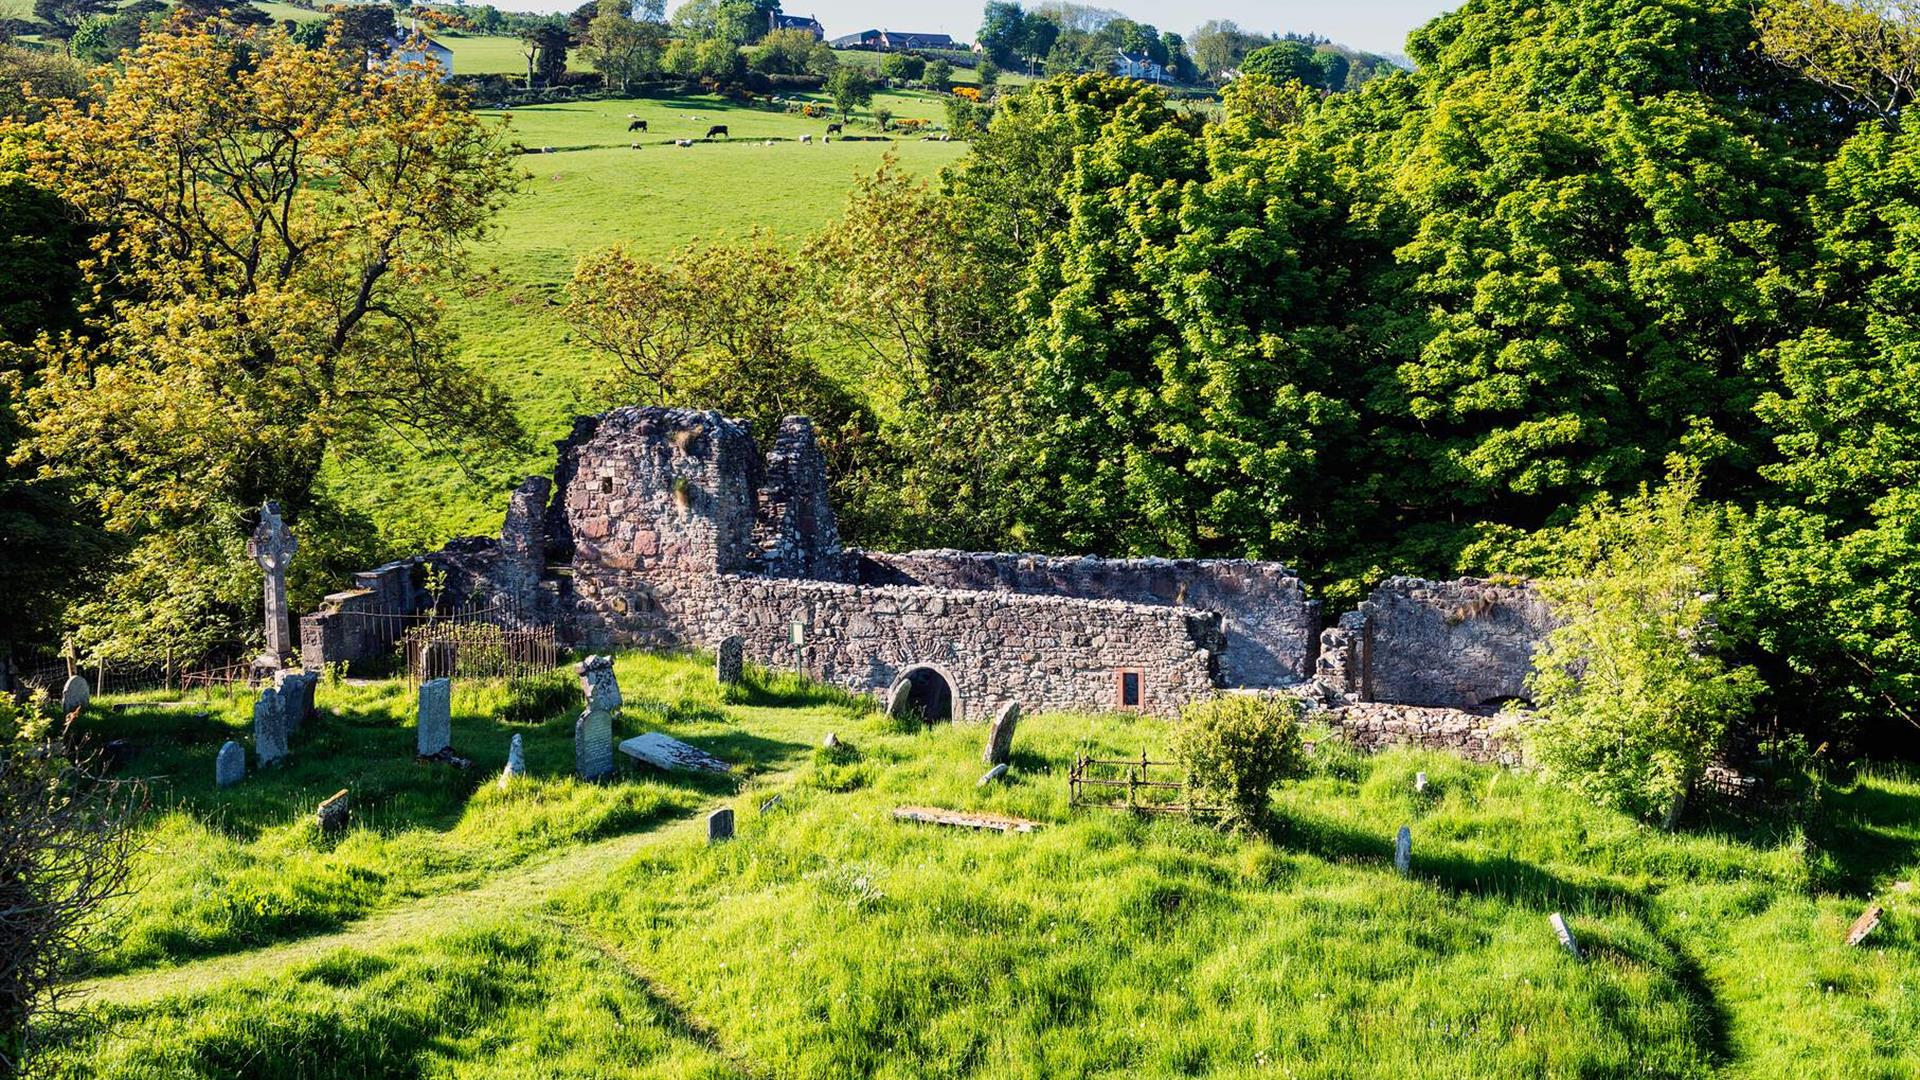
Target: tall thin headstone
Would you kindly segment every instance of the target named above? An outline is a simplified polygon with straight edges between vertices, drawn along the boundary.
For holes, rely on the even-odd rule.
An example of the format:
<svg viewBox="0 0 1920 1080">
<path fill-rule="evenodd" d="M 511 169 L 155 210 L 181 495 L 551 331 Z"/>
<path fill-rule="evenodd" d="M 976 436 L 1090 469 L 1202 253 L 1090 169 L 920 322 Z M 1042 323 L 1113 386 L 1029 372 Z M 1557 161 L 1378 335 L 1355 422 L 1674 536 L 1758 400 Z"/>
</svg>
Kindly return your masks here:
<svg viewBox="0 0 1920 1080">
<path fill-rule="evenodd" d="M 1550 915 L 1550 924 L 1554 930 L 1563 948 L 1576 960 L 1583 960 L 1583 956 L 1579 946 L 1570 928 L 1560 913 L 1556 912 Z"/>
<path fill-rule="evenodd" d="M 891 689 L 886 706 L 886 715 L 891 718 L 900 718 L 906 714 L 913 690 L 912 683 L 908 680 L 903 679 Z"/>
<path fill-rule="evenodd" d="M 1411 859 L 1411 840 L 1410 827 L 1402 826 L 1399 830 L 1395 841 L 1394 861 L 1397 872 L 1403 877 L 1410 875 Z"/>
<path fill-rule="evenodd" d="M 575 723 L 576 775 L 585 780 L 600 780 L 614 773 L 613 740 L 613 718 L 623 703 L 610 657 L 593 656 L 580 663 L 577 668 L 586 700 L 586 707 Z"/>
<path fill-rule="evenodd" d="M 420 758 L 433 758 L 451 749 L 450 679 L 440 678 L 422 683 L 419 690 L 416 742 L 416 753 Z"/>
<path fill-rule="evenodd" d="M 514 734 L 510 741 L 508 758 L 499 781 L 499 786 L 504 789 L 510 786 L 513 780 L 525 776 L 527 772 L 521 734 Z"/>
<path fill-rule="evenodd" d="M 1017 702 L 1009 702 L 998 711 L 992 723 L 983 761 L 991 767 L 1010 764 L 1012 742 L 1020 715 L 1020 707 Z"/>
<path fill-rule="evenodd" d="M 734 811 L 730 808 L 721 808 L 708 815 L 708 843 L 713 844 L 732 839 L 734 835 Z"/>
<path fill-rule="evenodd" d="M 216 785 L 222 788 L 230 787 L 245 778 L 246 760 L 244 748 L 237 742 L 229 740 L 221 747 L 216 760 Z"/>
<path fill-rule="evenodd" d="M 719 685 L 724 686 L 736 685 L 742 682 L 744 673 L 744 640 L 738 636 L 730 636 L 721 641 L 716 651 L 716 679 Z"/>
<path fill-rule="evenodd" d="M 273 687 L 262 688 L 254 708 L 254 730 L 256 755 L 261 765 L 272 764 L 288 754 L 288 740 L 282 694 Z"/>
<path fill-rule="evenodd" d="M 1426 772 L 1422 771 L 1416 774 L 1415 785 L 1414 784 L 1416 794 L 1425 794 L 1428 788 L 1428 778 Z"/>
<path fill-rule="evenodd" d="M 76 710 L 83 708 L 91 701 L 92 689 L 85 677 L 77 674 L 70 677 L 63 686 L 61 698 L 61 715 L 69 715 Z"/>
<path fill-rule="evenodd" d="M 248 543 L 248 552 L 265 574 L 263 587 L 266 648 L 259 661 L 260 667 L 279 670 L 295 652 L 286 584 L 286 572 L 298 548 L 297 540 L 284 524 L 277 501 L 267 501 L 262 507 L 260 523 Z"/>
</svg>

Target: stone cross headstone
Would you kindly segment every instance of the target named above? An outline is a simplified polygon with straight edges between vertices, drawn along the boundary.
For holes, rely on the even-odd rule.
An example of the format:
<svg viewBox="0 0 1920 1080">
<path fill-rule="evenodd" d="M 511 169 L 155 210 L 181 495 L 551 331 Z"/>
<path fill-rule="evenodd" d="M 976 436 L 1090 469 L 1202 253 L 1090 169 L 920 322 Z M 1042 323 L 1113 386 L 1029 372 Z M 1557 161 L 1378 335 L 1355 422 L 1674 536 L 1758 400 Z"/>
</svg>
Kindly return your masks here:
<svg viewBox="0 0 1920 1080">
<path fill-rule="evenodd" d="M 1560 913 L 1556 912 L 1550 915 L 1550 923 L 1556 934 L 1563 948 L 1576 960 L 1582 960 L 1583 956 L 1574 935 Z"/>
<path fill-rule="evenodd" d="M 1425 794 L 1428 787 L 1428 779 L 1426 773 L 1424 771 L 1416 773 L 1415 784 L 1415 790 L 1417 794 Z"/>
<path fill-rule="evenodd" d="M 297 540 L 283 523 L 279 503 L 268 501 L 263 505 L 260 522 L 248 544 L 248 553 L 264 572 L 264 609 L 266 629 L 266 648 L 260 662 L 277 668 L 285 664 L 297 648 L 292 636 L 286 584 L 286 572 L 298 548 Z"/>
<path fill-rule="evenodd" d="M 744 673 L 744 640 L 738 636 L 729 636 L 719 643 L 716 653 L 716 680 L 722 686 L 736 685 L 742 682 Z"/>
<path fill-rule="evenodd" d="M 502 789 L 509 787 L 514 779 L 525 776 L 527 772 L 521 734 L 514 734 L 510 741 L 508 758 L 498 784 Z"/>
<path fill-rule="evenodd" d="M 239 743 L 229 740 L 221 747 L 216 760 L 216 783 L 221 788 L 229 787 L 244 779 L 246 770 L 246 759 L 244 749 Z"/>
<path fill-rule="evenodd" d="M 314 713 L 318 679 L 318 674 L 311 672 L 296 674 L 281 672 L 276 678 L 276 683 L 285 701 L 286 724 L 289 732 L 297 732 Z"/>
<path fill-rule="evenodd" d="M 721 808 L 708 815 L 708 843 L 713 844 L 732 839 L 734 835 L 734 811 L 730 808 Z"/>
<path fill-rule="evenodd" d="M 985 763 L 989 765 L 1007 765 L 1010 761 L 1012 744 L 1016 726 L 1020 716 L 1020 708 L 1017 702 L 1009 702 L 998 711 L 992 723 L 984 756 Z"/>
<path fill-rule="evenodd" d="M 284 699 L 278 690 L 268 686 L 262 690 L 254 708 L 255 752 L 260 764 L 268 765 L 286 756 L 288 752 L 288 736 L 284 712 Z"/>
<path fill-rule="evenodd" d="M 1005 762 L 996 765 L 980 778 L 977 785 L 984 787 L 1002 778 L 1007 774 L 1009 767 Z"/>
<path fill-rule="evenodd" d="M 1394 861 L 1397 872 L 1402 876 L 1410 875 L 1411 843 L 1410 827 L 1402 826 L 1399 830 L 1395 841 Z"/>
<path fill-rule="evenodd" d="M 345 830 L 349 822 L 350 814 L 347 790 L 343 789 L 319 805 L 316 812 L 316 821 L 321 833 L 326 836 L 333 836 Z"/>
<path fill-rule="evenodd" d="M 416 752 L 419 757 L 432 758 L 451 749 L 450 679 L 440 678 L 422 683 L 419 690 L 416 738 Z"/>
<path fill-rule="evenodd" d="M 83 708 L 90 703 L 92 694 L 91 686 L 84 677 L 76 674 L 70 677 L 64 685 L 61 697 L 61 715 L 69 715 L 76 710 Z"/>
<path fill-rule="evenodd" d="M 575 724 L 576 773 L 582 780 L 599 780 L 614 773 L 613 740 L 613 720 L 623 703 L 610 657 L 593 656 L 580 663 L 577 667 L 587 705 Z"/>
</svg>

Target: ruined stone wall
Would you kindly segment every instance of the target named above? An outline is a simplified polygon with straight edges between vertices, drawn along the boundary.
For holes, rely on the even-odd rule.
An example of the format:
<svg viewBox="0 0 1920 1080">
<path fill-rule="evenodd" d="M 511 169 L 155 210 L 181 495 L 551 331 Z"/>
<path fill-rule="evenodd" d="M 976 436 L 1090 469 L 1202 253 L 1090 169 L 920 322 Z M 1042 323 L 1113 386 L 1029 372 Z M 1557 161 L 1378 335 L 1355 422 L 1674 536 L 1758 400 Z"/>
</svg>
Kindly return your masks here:
<svg viewBox="0 0 1920 1080">
<path fill-rule="evenodd" d="M 1486 712 L 1472 712 L 1458 709 L 1377 703 L 1355 703 L 1312 714 L 1312 720 L 1324 722 L 1343 739 L 1366 751 L 1378 751 L 1395 745 L 1450 752 L 1476 762 L 1514 766 L 1523 762 L 1522 746 L 1513 725 L 1521 723 Z"/>
<path fill-rule="evenodd" d="M 1141 711 L 1164 715 L 1213 691 L 1215 659 L 1222 642 L 1217 615 L 1189 609 L 989 592 L 906 587 L 870 587 L 758 577 L 725 576 L 708 610 L 691 619 L 704 627 L 693 642 L 710 649 L 729 635 L 743 637 L 747 657 L 765 666 L 802 671 L 823 682 L 861 693 L 883 693 L 911 667 L 930 665 L 946 678 L 957 699 L 956 718 L 984 720 L 1010 700 L 1029 710 L 1094 710 L 1119 707 L 1119 672 L 1140 672 Z M 801 622 L 803 645 L 794 647 L 789 636 L 793 622 Z"/>
<path fill-rule="evenodd" d="M 1394 577 L 1376 588 L 1361 607 L 1358 621 L 1344 616 L 1338 628 L 1346 636 L 1328 640 L 1321 667 L 1341 685 L 1330 687 L 1364 701 L 1467 708 L 1527 697 L 1526 678 L 1531 671 L 1533 651 L 1555 624 L 1548 605 L 1530 585 L 1497 583 L 1478 579 L 1438 582 Z"/>
<path fill-rule="evenodd" d="M 1320 615 L 1318 602 L 1308 599 L 1298 577 L 1281 565 L 1248 561 L 1072 558 L 923 550 L 903 555 L 860 553 L 860 581 L 870 584 L 931 586 L 1193 608 L 1220 613 L 1227 646 L 1219 664 L 1225 686 L 1260 688 L 1293 685 L 1311 677 Z"/>
</svg>

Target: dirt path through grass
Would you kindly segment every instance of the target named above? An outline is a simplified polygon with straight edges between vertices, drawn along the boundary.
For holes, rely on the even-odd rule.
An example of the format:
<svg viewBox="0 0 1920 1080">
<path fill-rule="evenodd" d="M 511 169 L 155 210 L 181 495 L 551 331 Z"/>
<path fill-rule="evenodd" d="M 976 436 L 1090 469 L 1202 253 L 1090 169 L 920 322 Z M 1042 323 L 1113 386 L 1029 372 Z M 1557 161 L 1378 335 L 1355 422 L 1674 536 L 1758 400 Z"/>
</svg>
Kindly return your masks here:
<svg viewBox="0 0 1920 1080">
<path fill-rule="evenodd" d="M 476 888 L 420 898 L 354 922 L 336 932 L 78 984 L 70 989 L 76 1003 L 140 1004 L 171 995 L 202 990 L 222 982 L 276 971 L 346 948 L 373 950 L 435 935 L 455 927 L 516 911 L 537 918 L 546 899 L 572 883 L 610 872 L 647 846 L 695 836 L 705 813 L 721 804 L 714 804 L 687 819 L 672 819 L 659 827 L 586 844 L 552 858 L 500 872 Z M 782 778 L 785 774 L 768 774 L 756 779 L 756 790 Z"/>
</svg>

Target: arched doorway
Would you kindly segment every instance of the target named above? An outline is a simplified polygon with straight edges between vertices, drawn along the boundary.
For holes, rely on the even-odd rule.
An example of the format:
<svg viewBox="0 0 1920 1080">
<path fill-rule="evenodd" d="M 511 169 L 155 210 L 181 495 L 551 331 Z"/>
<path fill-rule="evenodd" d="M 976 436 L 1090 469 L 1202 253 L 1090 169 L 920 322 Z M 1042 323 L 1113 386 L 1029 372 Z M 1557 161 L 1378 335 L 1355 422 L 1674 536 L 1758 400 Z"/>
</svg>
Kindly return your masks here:
<svg viewBox="0 0 1920 1080">
<path fill-rule="evenodd" d="M 942 671 L 930 665 L 919 665 L 907 669 L 895 681 L 888 694 L 889 713 L 896 716 L 917 716 L 926 722 L 951 721 L 959 715 L 958 701 L 952 680 Z"/>
</svg>

